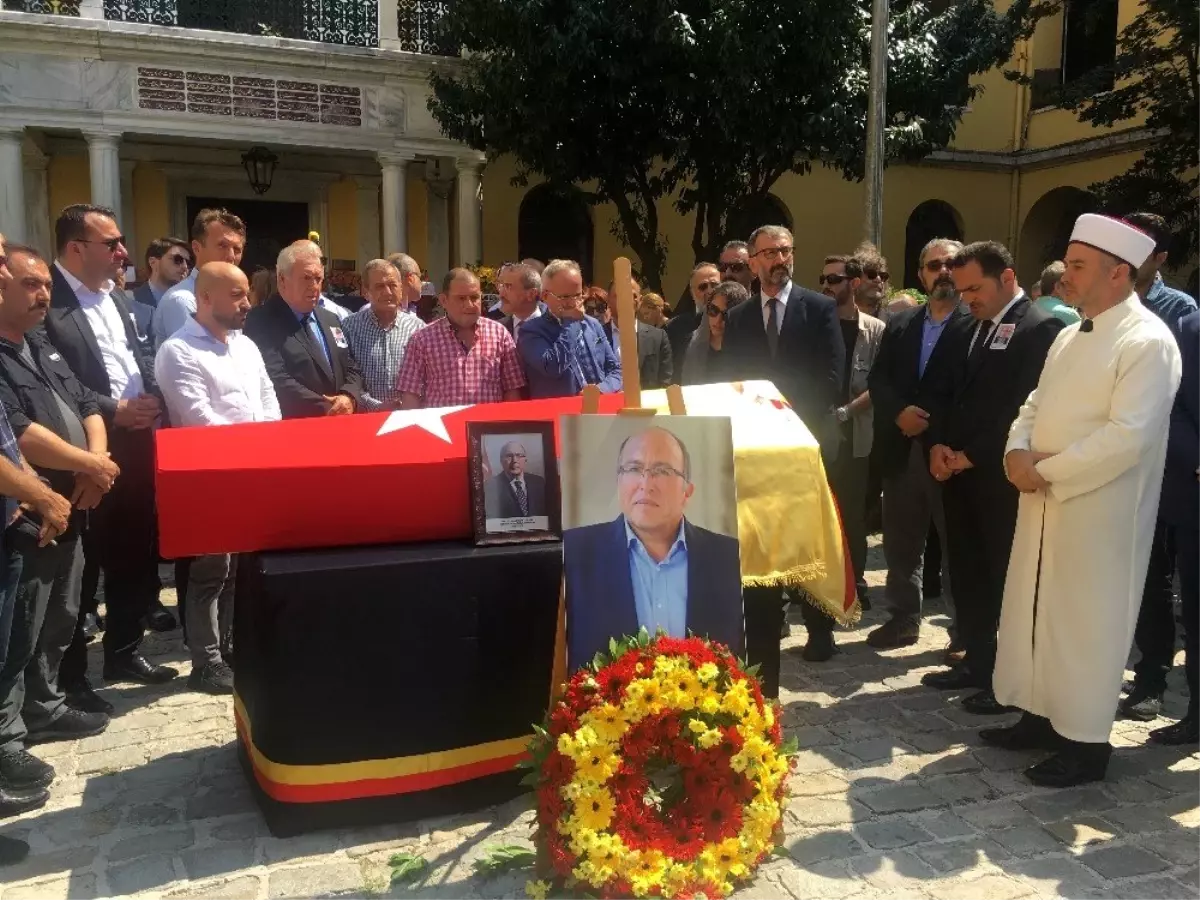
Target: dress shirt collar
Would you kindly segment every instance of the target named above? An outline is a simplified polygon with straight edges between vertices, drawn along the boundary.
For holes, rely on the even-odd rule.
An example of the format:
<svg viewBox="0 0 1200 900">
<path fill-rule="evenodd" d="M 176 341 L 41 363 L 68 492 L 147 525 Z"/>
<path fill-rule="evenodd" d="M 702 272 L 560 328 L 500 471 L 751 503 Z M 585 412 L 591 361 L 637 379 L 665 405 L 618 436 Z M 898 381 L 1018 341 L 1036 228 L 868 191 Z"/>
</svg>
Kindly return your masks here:
<svg viewBox="0 0 1200 900">
<path fill-rule="evenodd" d="M 226 339 L 222 340 L 212 333 L 193 316 L 188 316 L 181 330 L 186 336 L 194 338 L 199 341 L 204 341 L 227 349 L 234 336 L 237 332 L 232 331 L 227 333 Z"/>
<path fill-rule="evenodd" d="M 993 326 L 997 326 L 1001 324 L 1009 311 L 1014 306 L 1026 296 L 1023 290 L 1019 290 L 1014 297 L 1000 312 L 991 319 Z"/>
<path fill-rule="evenodd" d="M 664 562 L 669 560 L 678 552 L 687 550 L 685 529 L 686 518 L 681 520 L 677 536 Z M 627 548 L 632 550 L 639 545 L 649 558 L 649 555 L 640 539 L 632 529 L 627 519 L 622 516 L 627 542 Z"/>
<path fill-rule="evenodd" d="M 55 265 L 77 297 L 82 293 L 87 296 L 97 296 L 110 295 L 116 284 L 111 280 L 107 280 L 101 284 L 99 291 L 94 291 L 87 287 L 56 259 Z"/>
<path fill-rule="evenodd" d="M 523 317 L 517 316 L 514 312 L 513 317 L 514 324 L 519 326 L 529 321 L 542 315 L 542 311 L 539 305 L 535 305 L 532 312 L 527 316 Z"/>
<path fill-rule="evenodd" d="M 778 300 L 781 307 L 785 307 L 792 288 L 792 280 L 789 278 L 780 289 L 775 298 Z M 765 312 L 769 298 L 764 291 L 760 287 L 760 298 L 761 306 Z"/>
<path fill-rule="evenodd" d="M 386 325 L 380 321 L 373 308 L 369 304 L 365 307 L 368 319 L 378 328 L 384 331 L 388 331 L 395 327 L 399 324 L 401 317 L 408 313 L 402 309 L 398 309 L 395 317 L 390 325 Z"/>
</svg>

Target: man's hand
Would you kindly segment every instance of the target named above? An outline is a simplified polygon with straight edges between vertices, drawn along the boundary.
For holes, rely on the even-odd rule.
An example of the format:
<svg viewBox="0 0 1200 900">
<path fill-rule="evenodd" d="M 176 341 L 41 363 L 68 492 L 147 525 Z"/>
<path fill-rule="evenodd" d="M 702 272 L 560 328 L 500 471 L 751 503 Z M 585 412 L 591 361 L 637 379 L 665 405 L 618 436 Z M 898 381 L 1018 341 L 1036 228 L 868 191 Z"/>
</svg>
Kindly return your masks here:
<svg viewBox="0 0 1200 900">
<path fill-rule="evenodd" d="M 355 409 L 353 402 L 347 395 L 341 394 L 324 396 L 325 401 L 330 404 L 327 415 L 348 415 L 353 414 Z"/>
<path fill-rule="evenodd" d="M 1009 481 L 1020 491 L 1024 493 L 1031 493 L 1048 488 L 1049 485 L 1036 469 L 1036 463 L 1053 455 L 1046 453 L 1036 453 L 1026 450 L 1012 450 L 1005 457 L 1005 470 Z"/>
<path fill-rule="evenodd" d="M 911 438 L 918 436 L 929 428 L 929 413 L 920 407 L 910 405 L 903 410 L 896 419 L 896 424 L 904 435 Z"/>
<path fill-rule="evenodd" d="M 947 464 L 953 475 L 967 470 L 975 466 L 963 451 L 957 452 L 953 452 Z"/>
<path fill-rule="evenodd" d="M 102 488 L 89 476 L 82 474 L 76 474 L 75 483 L 71 498 L 72 505 L 81 510 L 88 510 L 96 508 L 104 497 L 106 490 Z"/>
<path fill-rule="evenodd" d="M 120 473 L 120 469 L 111 459 L 108 454 L 91 453 L 89 466 L 80 473 L 93 482 L 95 486 L 105 493 L 111 489 L 114 481 Z"/>
<path fill-rule="evenodd" d="M 52 532 L 41 545 L 42 546 L 55 536 L 67 530 L 69 517 L 71 513 L 71 503 L 66 498 L 47 487 L 41 497 L 33 505 L 33 509 L 41 516 L 43 523 L 43 532 Z"/>
<path fill-rule="evenodd" d="M 932 447 L 930 453 L 930 473 L 939 482 L 948 480 L 954 472 L 950 467 L 950 461 L 955 456 L 954 451 L 944 444 L 937 444 Z"/>
<path fill-rule="evenodd" d="M 142 430 L 152 427 L 161 412 L 159 401 L 154 396 L 142 395 L 135 399 L 127 399 L 119 401 L 114 416 L 114 425 L 131 430 Z"/>
</svg>

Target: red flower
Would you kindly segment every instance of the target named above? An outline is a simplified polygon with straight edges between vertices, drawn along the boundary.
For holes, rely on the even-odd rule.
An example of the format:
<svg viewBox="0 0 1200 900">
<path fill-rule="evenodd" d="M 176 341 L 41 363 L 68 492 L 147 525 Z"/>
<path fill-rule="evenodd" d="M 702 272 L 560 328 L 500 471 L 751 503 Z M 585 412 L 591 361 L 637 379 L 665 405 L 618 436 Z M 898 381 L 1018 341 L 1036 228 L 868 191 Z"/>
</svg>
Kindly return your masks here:
<svg viewBox="0 0 1200 900">
<path fill-rule="evenodd" d="M 566 878 L 571 875 L 576 863 L 575 857 L 569 852 L 563 839 L 553 827 L 541 829 L 541 833 L 544 837 L 549 854 L 551 867 L 558 876 Z"/>
</svg>

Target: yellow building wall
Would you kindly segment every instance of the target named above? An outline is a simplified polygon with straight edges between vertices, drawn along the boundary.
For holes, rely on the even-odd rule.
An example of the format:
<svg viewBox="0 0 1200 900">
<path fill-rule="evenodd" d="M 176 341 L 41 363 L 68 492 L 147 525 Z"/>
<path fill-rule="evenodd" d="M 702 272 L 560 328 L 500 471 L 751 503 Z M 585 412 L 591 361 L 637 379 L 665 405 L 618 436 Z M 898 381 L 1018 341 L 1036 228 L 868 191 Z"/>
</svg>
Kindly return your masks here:
<svg viewBox="0 0 1200 900">
<path fill-rule="evenodd" d="M 78 203 L 89 203 L 91 199 L 90 172 L 87 156 L 76 156 L 56 155 L 50 159 L 47 173 L 50 214 L 52 223 L 64 207 Z"/>
<path fill-rule="evenodd" d="M 408 222 L 407 226 L 408 254 L 427 269 L 429 248 L 428 237 L 428 200 L 425 180 L 418 174 L 414 175 L 410 172 L 407 177 L 406 201 Z M 395 248 L 384 248 L 385 255 L 392 252 Z"/>
<path fill-rule="evenodd" d="M 1019 218 L 1023 228 L 1031 211 L 1037 202 L 1054 188 L 1073 187 L 1086 190 L 1094 183 L 1107 180 L 1126 171 L 1141 155 L 1136 152 L 1128 152 L 1083 160 L 1073 161 L 1023 172 L 1021 179 Z"/>
<path fill-rule="evenodd" d="M 139 255 L 132 261 L 137 265 L 140 278 L 148 278 L 141 252 L 154 239 L 169 235 L 190 241 L 189 234 L 171 235 L 171 230 L 167 178 L 161 170 L 151 164 L 142 162 L 133 169 L 133 212 L 135 233 L 142 248 L 135 252 Z"/>
<path fill-rule="evenodd" d="M 352 179 L 347 178 L 330 184 L 328 191 L 327 223 L 328 234 L 321 237 L 328 257 L 332 259 L 355 260 L 360 267 L 366 260 L 357 260 L 358 252 L 358 184 Z"/>
</svg>

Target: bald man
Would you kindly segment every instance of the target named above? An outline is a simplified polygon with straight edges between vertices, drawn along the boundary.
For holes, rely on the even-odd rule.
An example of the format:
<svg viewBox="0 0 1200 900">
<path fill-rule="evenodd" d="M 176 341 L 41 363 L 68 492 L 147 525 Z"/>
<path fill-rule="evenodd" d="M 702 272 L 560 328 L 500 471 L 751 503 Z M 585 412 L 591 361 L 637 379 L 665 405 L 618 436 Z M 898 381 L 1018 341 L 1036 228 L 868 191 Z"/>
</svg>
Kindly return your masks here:
<svg viewBox="0 0 1200 900">
<path fill-rule="evenodd" d="M 231 263 L 213 262 L 200 267 L 195 284 L 197 311 L 158 351 L 154 368 L 173 424 L 182 427 L 212 426 L 280 420 L 282 412 L 258 346 L 241 332 L 250 310 L 248 282 L 243 272 Z M 190 688 L 213 694 L 232 694 L 233 674 L 221 655 L 221 639 L 231 621 L 236 559 L 227 554 L 197 557 L 190 563 L 185 611 L 187 640 L 192 658 Z"/>
<path fill-rule="evenodd" d="M 486 519 L 522 518 L 547 515 L 545 497 L 545 481 L 542 476 L 527 472 L 527 449 L 521 441 L 509 441 L 502 446 L 500 453 L 500 473 L 489 479 L 484 490 Z"/>
</svg>

